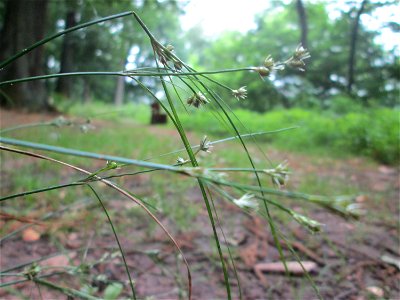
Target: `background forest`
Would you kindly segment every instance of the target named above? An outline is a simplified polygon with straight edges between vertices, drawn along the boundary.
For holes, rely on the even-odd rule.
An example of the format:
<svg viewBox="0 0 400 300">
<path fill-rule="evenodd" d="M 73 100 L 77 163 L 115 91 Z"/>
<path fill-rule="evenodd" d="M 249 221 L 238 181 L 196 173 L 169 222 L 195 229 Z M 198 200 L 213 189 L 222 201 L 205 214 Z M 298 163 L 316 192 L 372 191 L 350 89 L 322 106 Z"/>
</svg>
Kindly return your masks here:
<svg viewBox="0 0 400 300">
<path fill-rule="evenodd" d="M 24 8 L 19 8 L 21 1 L 10 2 L 13 18 L 6 14 L 6 1 L 1 1 L 0 14 L 3 33 L 1 53 L 2 60 L 13 51 L 27 46 L 38 37 L 42 37 L 97 17 L 114 14 L 128 7 L 136 11 L 141 12 L 148 25 L 163 42 L 172 44 L 183 59 L 203 69 L 216 69 L 255 65 L 267 55 L 271 55 L 275 60 L 281 60 L 290 54 L 291 49 L 300 43 L 312 52 L 312 60 L 305 73 L 294 72 L 282 79 L 278 74 L 269 82 L 254 81 L 245 73 L 220 75 L 223 81 L 229 81 L 232 86 L 244 85 L 253 87 L 249 95 L 250 101 L 243 101 L 237 104 L 254 111 L 263 112 L 278 107 L 328 108 L 343 105 L 341 97 L 349 97 L 349 105 L 394 107 L 399 104 L 396 86 L 399 74 L 398 46 L 378 39 L 382 30 L 391 30 L 393 39 L 398 38 L 399 27 L 398 23 L 378 19 L 379 28 L 369 29 L 368 25 L 377 9 L 389 11 L 396 7 L 396 1 L 344 1 L 342 6 L 335 7 L 336 13 L 333 18 L 328 9 L 333 9 L 328 1 L 300 1 L 286 2 L 272 1 L 269 8 L 255 16 L 256 28 L 245 33 L 227 32 L 211 38 L 203 36 L 200 24 L 185 32 L 180 27 L 180 16 L 184 14 L 187 1 L 79 1 L 75 0 L 65 1 L 36 0 L 24 2 Z M 83 31 L 75 32 L 53 42 L 42 49 L 38 59 L 42 63 L 36 66 L 37 72 L 46 74 L 58 72 L 119 70 L 151 65 L 151 49 L 146 45 L 147 39 L 131 18 L 120 18 Z M 108 103 L 138 102 L 146 101 L 136 94 L 141 89 L 133 84 L 126 84 L 127 94 L 117 92 L 119 85 L 111 78 L 64 78 L 46 83 L 46 94 L 57 93 L 62 96 L 84 102 L 94 99 Z M 35 26 L 28 26 L 28 19 L 40 16 L 35 22 Z M 12 29 L 20 38 L 9 41 Z M 26 30 L 17 32 L 18 26 Z M 2 78 L 11 76 L 3 72 Z"/>
<path fill-rule="evenodd" d="M 310 50 L 311 56 L 306 72 L 288 70 L 283 74 L 276 72 L 263 80 L 255 80 L 253 74 L 244 72 L 218 74 L 214 77 L 232 88 L 247 86 L 249 96 L 244 102 L 231 98 L 225 100 L 231 107 L 260 113 L 281 111 L 268 118 L 258 118 L 260 123 L 278 118 L 264 127 L 275 127 L 302 122 L 311 144 L 333 147 L 345 146 L 345 152 L 362 153 L 386 163 L 392 163 L 398 161 L 397 140 L 397 113 L 387 111 L 399 107 L 399 47 L 394 41 L 399 37 L 399 24 L 390 19 L 382 21 L 382 11 L 395 13 L 396 1 L 343 1 L 342 5 L 324 1 L 271 1 L 268 9 L 259 12 L 255 17 L 256 28 L 245 32 L 225 32 L 211 37 L 202 34 L 201 23 L 183 32 L 179 18 L 184 14 L 188 1 L 49 1 L 45 0 L 27 1 L 0 2 L 0 20 L 2 25 L 0 59 L 3 60 L 42 37 L 97 17 L 113 14 L 128 8 L 137 10 L 163 44 L 173 44 L 176 54 L 199 70 L 215 70 L 255 66 L 269 54 L 276 61 L 283 60 L 300 43 Z M 148 39 L 132 18 L 121 18 L 66 35 L 33 52 L 0 74 L 2 81 L 24 76 L 85 71 L 118 71 L 155 66 L 151 47 L 146 44 Z M 123 104 L 148 104 L 152 102 L 138 84 L 128 78 L 114 77 L 83 76 L 54 78 L 44 81 L 35 81 L 2 88 L 1 103 L 31 110 L 53 110 L 67 111 L 88 103 L 96 104 L 101 103 L 119 106 Z M 140 78 L 157 92 L 161 90 L 161 83 L 151 78 Z M 205 121 L 200 113 L 195 115 L 192 129 Z M 308 146 L 293 138 L 292 147 L 297 149 Z M 373 125 L 367 133 L 364 126 L 372 120 Z M 218 126 L 213 126 L 215 133 L 226 133 Z M 316 130 L 322 127 L 326 130 L 324 138 Z M 254 113 L 244 121 L 256 120 Z M 222 92 L 223 88 L 216 86 L 216 93 Z M 332 122 L 339 122 L 340 126 L 333 126 Z M 35 22 L 35 26 L 30 26 L 30 20 Z"/>
</svg>

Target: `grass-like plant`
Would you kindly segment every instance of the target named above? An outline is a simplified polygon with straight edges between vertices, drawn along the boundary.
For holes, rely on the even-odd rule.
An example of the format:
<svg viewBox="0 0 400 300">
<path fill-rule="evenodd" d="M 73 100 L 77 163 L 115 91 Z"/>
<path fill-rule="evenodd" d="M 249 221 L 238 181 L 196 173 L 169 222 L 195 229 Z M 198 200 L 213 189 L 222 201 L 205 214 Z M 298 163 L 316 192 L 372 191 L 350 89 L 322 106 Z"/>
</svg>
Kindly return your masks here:
<svg viewBox="0 0 400 300">
<path fill-rule="evenodd" d="M 117 231 L 99 192 L 92 183 L 99 182 L 118 192 L 138 205 L 162 228 L 178 250 L 187 268 L 187 297 L 191 299 L 192 285 L 190 267 L 183 252 L 170 232 L 152 212 L 154 208 L 143 199 L 113 182 L 112 178 L 134 176 L 142 173 L 169 172 L 175 177 L 184 176 L 196 180 L 207 211 L 223 274 L 227 298 L 232 299 L 232 286 L 229 271 L 231 269 L 237 282 L 238 294 L 242 299 L 241 288 L 233 257 L 228 245 L 226 249 L 230 262 L 226 261 L 221 241 L 225 236 L 221 226 L 219 214 L 214 204 L 213 195 L 218 195 L 251 213 L 258 213 L 267 220 L 277 248 L 284 264 L 285 260 L 279 240 L 284 238 L 270 214 L 272 208 L 284 211 L 300 224 L 313 232 L 320 232 L 322 224 L 292 210 L 272 197 L 280 197 L 295 198 L 316 204 L 346 216 L 356 216 L 358 208 L 352 202 L 352 198 L 335 198 L 303 194 L 282 189 L 290 173 L 285 163 L 273 165 L 264 153 L 268 167 L 257 167 L 248 149 L 246 139 L 256 143 L 259 135 L 275 134 L 280 131 L 249 133 L 224 100 L 225 95 L 217 95 L 211 86 L 218 85 L 224 88 L 229 96 L 241 101 L 246 98 L 246 87 L 231 88 L 210 76 L 225 72 L 255 72 L 255 80 L 267 80 L 271 73 L 289 67 L 303 70 L 305 66 L 304 60 L 310 57 L 309 52 L 300 45 L 294 51 L 293 55 L 284 62 L 275 62 L 269 55 L 260 66 L 198 72 L 179 58 L 171 45 L 164 46 L 155 37 L 136 13 L 131 11 L 85 23 L 60 32 L 42 40 L 27 48 L 0 64 L 2 69 L 30 51 L 62 35 L 112 19 L 133 16 L 149 38 L 149 43 L 153 50 L 155 66 L 126 71 L 108 72 L 79 72 L 47 75 L 17 79 L 1 82 L 0 86 L 27 81 L 67 76 L 122 76 L 131 78 L 146 91 L 149 96 L 159 103 L 178 133 L 185 148 L 166 153 L 161 153 L 159 157 L 170 155 L 179 155 L 175 164 L 171 165 L 152 162 L 151 160 L 140 160 L 53 146 L 0 136 L 1 150 L 14 153 L 70 168 L 83 175 L 79 180 L 3 196 L 0 199 L 2 203 L 19 197 L 47 192 L 53 190 L 83 186 L 88 187 L 102 208 L 113 231 L 128 278 L 132 298 L 136 300 L 135 270 L 128 266 L 125 257 L 125 249 L 119 240 Z M 231 132 L 232 137 L 212 142 L 205 136 L 198 145 L 190 145 L 179 111 L 209 108 L 217 120 Z M 60 272 L 50 273 L 38 266 L 36 261 L 1 271 L 0 276 L 18 278 L 1 283 L 0 288 L 25 281 L 30 281 L 70 296 L 89 299 L 98 299 L 90 291 L 76 290 L 45 279 L 60 274 Z M 238 141 L 248 158 L 249 168 L 212 168 L 202 167 L 197 159 L 200 152 L 210 153 L 214 144 L 227 142 L 231 140 Z M 88 171 L 67 162 L 67 155 L 83 157 L 89 159 L 108 161 L 103 167 L 94 171 Z M 228 180 L 221 175 L 228 172 L 253 173 L 256 180 L 254 185 Z M 138 78 L 148 76 L 160 80 L 166 100 L 160 98 Z M 58 119 L 50 122 L 29 124 L 2 129 L 1 134 L 34 126 L 61 126 L 71 124 L 64 119 Z M 74 275 L 83 273 L 88 266 L 81 265 L 73 268 L 67 268 L 61 273 Z M 58 160 L 46 155 L 35 153 L 34 149 L 65 155 L 65 160 Z M 267 187 L 263 184 L 265 176 L 272 180 L 273 187 Z M 124 170 L 128 166 L 134 166 L 141 169 L 133 173 Z M 111 286 L 108 292 L 118 294 L 120 286 Z M 3 242 L 17 232 L 13 232 L 2 238 Z M 318 288 L 312 283 L 318 296 Z M 20 150 L 21 146 L 31 150 Z M 19 273 L 9 273 L 18 269 Z"/>
</svg>

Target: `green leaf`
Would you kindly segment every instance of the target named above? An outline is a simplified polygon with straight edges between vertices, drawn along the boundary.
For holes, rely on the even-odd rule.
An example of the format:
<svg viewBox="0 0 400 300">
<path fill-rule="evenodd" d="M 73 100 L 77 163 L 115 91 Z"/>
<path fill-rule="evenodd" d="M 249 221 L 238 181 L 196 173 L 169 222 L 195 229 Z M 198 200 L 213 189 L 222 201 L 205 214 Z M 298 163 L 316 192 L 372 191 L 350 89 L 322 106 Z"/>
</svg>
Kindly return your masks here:
<svg viewBox="0 0 400 300">
<path fill-rule="evenodd" d="M 123 289 L 123 285 L 120 283 L 113 283 L 109 285 L 108 285 L 104 292 L 103 298 L 107 300 L 112 300 L 117 299 L 117 298 L 121 293 Z"/>
</svg>

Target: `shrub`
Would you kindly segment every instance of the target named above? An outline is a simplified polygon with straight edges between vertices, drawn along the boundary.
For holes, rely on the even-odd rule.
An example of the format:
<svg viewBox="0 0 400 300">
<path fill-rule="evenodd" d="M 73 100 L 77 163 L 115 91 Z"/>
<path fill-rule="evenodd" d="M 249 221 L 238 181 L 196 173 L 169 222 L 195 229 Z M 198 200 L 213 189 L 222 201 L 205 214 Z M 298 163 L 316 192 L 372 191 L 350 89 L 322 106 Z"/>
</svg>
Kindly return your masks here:
<svg viewBox="0 0 400 300">
<path fill-rule="evenodd" d="M 332 153 L 362 155 L 372 158 L 382 163 L 393 164 L 399 162 L 399 111 L 385 108 L 367 109 L 362 109 L 358 107 L 355 112 L 346 113 L 339 115 L 335 112 L 329 111 L 325 112 L 296 108 L 288 110 L 280 109 L 263 114 L 242 110 L 235 110 L 234 113 L 250 132 L 259 131 L 269 131 L 294 126 L 300 127 L 289 132 L 273 135 L 265 135 L 258 138 L 260 140 L 272 142 L 278 146 L 289 150 L 308 151 L 319 149 L 327 149 Z M 210 118 L 211 111 L 199 111 L 190 115 L 183 115 L 182 120 L 189 129 L 208 128 L 210 133 L 221 136 L 229 134 L 230 130 L 219 124 L 218 120 Z"/>
</svg>

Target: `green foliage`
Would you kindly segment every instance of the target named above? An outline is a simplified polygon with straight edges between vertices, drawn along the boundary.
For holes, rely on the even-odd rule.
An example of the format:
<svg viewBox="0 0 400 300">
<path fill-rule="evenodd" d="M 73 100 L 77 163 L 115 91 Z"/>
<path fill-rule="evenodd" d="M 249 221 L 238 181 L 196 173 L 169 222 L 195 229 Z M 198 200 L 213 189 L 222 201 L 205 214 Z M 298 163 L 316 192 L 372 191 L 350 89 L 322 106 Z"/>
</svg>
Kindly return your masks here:
<svg viewBox="0 0 400 300">
<path fill-rule="evenodd" d="M 128 62 L 136 66 L 154 66 L 152 49 L 148 42 L 148 37 L 132 16 L 125 18 L 106 22 L 89 27 L 82 31 L 74 32 L 69 34 L 72 40 L 73 62 L 72 70 L 77 71 L 98 71 L 102 70 L 117 71 L 124 70 Z M 99 0 L 94 2 L 88 1 L 66 0 L 68 1 L 49 1 L 49 18 L 48 35 L 65 28 L 65 19 L 66 12 L 73 9 L 78 17 L 78 24 L 94 19 L 128 10 L 140 11 L 142 17 L 155 35 L 162 36 L 162 42 L 166 44 L 174 40 L 176 48 L 182 48 L 180 40 L 175 38 L 180 31 L 179 15 L 181 14 L 181 4 L 176 1 L 111 1 Z M 117 79 L 110 77 L 94 77 L 69 78 L 73 83 L 73 89 L 72 93 L 73 98 L 88 100 L 93 98 L 112 104 L 116 86 Z M 48 69 L 46 73 L 55 73 L 59 71 L 61 61 L 62 39 L 58 39 L 46 45 L 46 51 Z M 126 88 L 125 98 L 135 101 L 141 96 L 145 95 L 140 87 L 136 85 L 128 84 Z M 160 85 L 156 80 L 148 78 L 149 85 L 155 86 Z M 55 81 L 50 83 L 50 87 L 54 88 Z"/>
<path fill-rule="evenodd" d="M 268 131 L 297 125 L 301 128 L 283 133 L 265 136 L 258 139 L 270 142 L 285 149 L 308 152 L 324 149 L 333 154 L 345 155 L 350 153 L 356 155 L 364 155 L 384 163 L 394 164 L 399 161 L 399 111 L 382 108 L 372 109 L 362 109 L 357 106 L 353 107 L 355 111 L 338 114 L 343 108 L 339 104 L 335 111 L 323 112 L 316 110 L 305 110 L 300 108 L 287 110 L 279 109 L 264 114 L 260 114 L 243 110 L 235 110 L 234 112 L 251 133 L 255 130 Z M 186 128 L 194 130 L 207 128 L 209 133 L 222 136 L 229 134 L 228 130 L 215 119 L 210 119 L 210 113 L 206 111 L 200 111 L 182 118 Z"/>
<path fill-rule="evenodd" d="M 258 137 L 260 141 L 270 142 L 281 148 L 303 152 L 318 152 L 327 151 L 332 155 L 363 155 L 384 163 L 393 164 L 399 161 L 399 110 L 375 107 L 365 108 L 362 104 L 352 101 L 348 97 L 340 95 L 329 99 L 326 106 L 329 110 L 312 109 L 308 110 L 300 108 L 286 110 L 278 109 L 262 114 L 239 109 L 233 111 L 250 132 L 274 130 L 298 125 L 300 128 L 290 131 L 277 134 Z M 100 102 L 96 102 L 84 105 L 74 105 L 68 108 L 68 113 L 79 117 L 107 120 L 120 123 L 132 122 L 147 124 L 150 118 L 150 110 L 148 106 L 129 104 L 122 107 L 120 109 Z M 213 115 L 213 110 L 198 110 L 182 114 L 182 121 L 186 129 L 218 136 L 227 136 L 232 134 L 231 130 L 219 122 Z M 92 133 L 87 136 L 81 134 L 87 146 L 93 144 L 87 148 L 100 147 L 104 143 L 103 138 L 107 134 L 104 130 L 102 134 Z M 149 138 L 142 148 L 142 157 L 148 155 L 157 142 Z M 71 141 L 67 136 L 59 139 L 59 144 L 74 147 L 69 141 L 79 143 L 80 137 L 76 136 Z M 114 136 L 114 140 L 126 139 L 125 130 L 120 130 Z M 140 139 L 140 135 L 135 138 L 132 134 L 131 139 Z M 42 137 L 44 142 L 48 135 Z M 39 133 L 39 140 L 42 140 Z"/>
<path fill-rule="evenodd" d="M 346 92 L 350 43 L 350 34 L 354 17 L 354 11 L 359 7 L 357 2 L 342 10 L 336 19 L 331 18 L 326 2 L 313 2 L 307 1 L 305 5 L 308 25 L 308 48 L 311 53 L 306 72 L 302 73 L 294 70 L 286 70 L 284 76 L 278 73 L 271 80 L 261 81 L 246 73 L 222 74 L 217 78 L 234 89 L 246 85 L 249 91 L 248 96 L 249 102 L 242 102 L 238 103 L 232 100 L 228 101 L 231 106 L 262 112 L 278 107 L 308 107 L 313 106 L 325 109 L 333 95 Z M 257 28 L 247 33 L 229 32 L 222 35 L 208 46 L 201 55 L 197 54 L 193 62 L 201 62 L 203 68 L 214 69 L 226 68 L 227 66 L 244 67 L 261 65 L 267 55 L 271 55 L 276 61 L 281 61 L 290 55 L 290 51 L 300 42 L 300 30 L 294 1 L 286 5 L 279 2 L 272 4 L 271 8 L 259 14 L 256 20 Z M 395 49 L 387 50 L 375 42 L 378 32 L 369 30 L 361 23 L 357 41 L 357 60 L 355 78 L 354 93 L 348 101 L 368 105 L 372 99 L 379 99 L 379 105 L 392 107 L 399 104 L 398 92 L 399 66 L 398 53 Z M 371 6 L 365 13 L 369 14 L 374 10 Z M 310 103 L 310 99 L 319 99 Z M 218 87 L 216 91 L 223 92 Z"/>
<path fill-rule="evenodd" d="M 117 122 L 125 120 L 133 120 L 138 123 L 145 124 L 149 123 L 150 119 L 150 111 L 148 105 L 140 105 L 131 103 L 127 104 L 120 108 L 115 107 L 100 101 L 92 101 L 94 102 L 83 104 L 77 104 L 69 105 L 67 109 L 62 109 L 63 104 L 58 105 L 62 110 L 71 115 L 89 119 L 95 119 L 108 120 Z"/>
<path fill-rule="evenodd" d="M 277 134 L 258 137 L 260 141 L 270 142 L 281 148 L 303 152 L 318 152 L 327 151 L 332 155 L 363 155 L 384 163 L 393 164 L 399 161 L 399 110 L 375 107 L 365 108 L 362 104 L 351 101 L 347 96 L 337 96 L 329 99 L 327 106 L 328 110 L 313 109 L 309 110 L 299 108 L 287 110 L 283 109 L 278 109 L 262 114 L 239 109 L 233 111 L 249 131 L 269 131 L 298 125 L 300 128 L 290 131 Z M 107 120 L 119 123 L 134 122 L 147 125 L 151 116 L 149 106 L 129 104 L 122 107 L 120 109 L 100 102 L 95 102 L 84 105 L 74 105 L 68 108 L 68 113 L 79 117 Z M 220 136 L 227 136 L 232 134 L 231 130 L 219 122 L 213 115 L 213 110 L 198 110 L 182 114 L 181 119 L 187 129 L 203 133 Z M 107 129 L 101 135 L 92 132 L 87 136 L 81 133 L 86 145 L 94 144 L 87 148 L 100 147 L 104 143 L 103 139 L 107 134 Z M 71 141 L 67 136 L 61 138 L 57 141 L 63 145 L 73 147 L 81 139 L 76 134 Z M 141 149 L 142 157 L 148 155 L 155 146 L 152 139 L 148 139 Z M 125 130 L 119 130 L 118 134 L 114 134 L 113 140 L 126 139 Z M 132 134 L 131 139 L 140 139 L 140 135 L 135 138 Z M 43 141 L 47 139 L 47 134 L 43 137 Z M 42 140 L 39 133 L 39 140 Z"/>
</svg>

